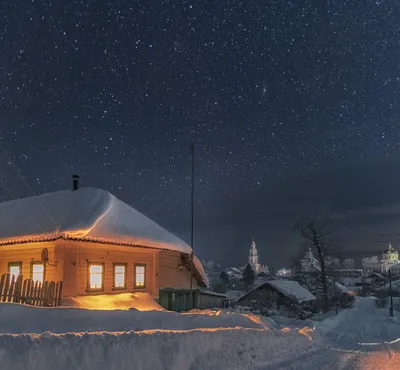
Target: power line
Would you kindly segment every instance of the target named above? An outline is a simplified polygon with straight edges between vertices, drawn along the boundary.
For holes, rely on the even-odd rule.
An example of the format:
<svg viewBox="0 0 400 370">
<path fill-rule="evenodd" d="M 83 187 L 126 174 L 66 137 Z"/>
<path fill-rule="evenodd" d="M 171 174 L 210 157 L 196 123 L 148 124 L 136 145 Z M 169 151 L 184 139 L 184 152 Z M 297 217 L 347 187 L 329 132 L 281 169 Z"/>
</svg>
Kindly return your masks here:
<svg viewBox="0 0 400 370">
<path fill-rule="evenodd" d="M 15 197 L 11 191 L 5 183 L 1 177 L 0 178 L 0 182 L 4 188 L 12 198 L 12 199 L 16 201 L 20 208 L 25 212 L 27 216 L 42 232 L 42 233 L 46 233 L 45 232 L 37 223 L 31 216 L 25 207 L 23 207 L 21 203 L 19 198 Z"/>
<path fill-rule="evenodd" d="M 44 206 L 39 200 L 33 190 L 29 185 L 22 175 L 17 167 L 14 163 L 11 158 L 6 151 L 2 145 L 1 147 L 2 151 L 3 151 L 12 165 L 16 172 L 27 188 L 32 194 L 35 200 L 40 206 L 43 210 L 47 217 L 49 218 L 56 228 L 58 227 L 56 223 L 52 217 L 47 211 Z"/>
</svg>

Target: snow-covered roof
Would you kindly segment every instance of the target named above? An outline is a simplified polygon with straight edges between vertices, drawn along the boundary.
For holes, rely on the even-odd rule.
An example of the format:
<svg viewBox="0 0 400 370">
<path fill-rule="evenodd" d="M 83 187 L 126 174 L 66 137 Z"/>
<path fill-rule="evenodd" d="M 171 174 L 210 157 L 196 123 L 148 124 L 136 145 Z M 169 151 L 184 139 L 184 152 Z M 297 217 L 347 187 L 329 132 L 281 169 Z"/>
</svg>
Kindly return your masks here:
<svg viewBox="0 0 400 370">
<path fill-rule="evenodd" d="M 299 303 L 314 300 L 317 298 L 313 294 L 303 287 L 296 281 L 288 280 L 271 280 L 267 283 L 274 287 L 283 294 L 289 298 L 291 298 L 299 302 Z"/>
<path fill-rule="evenodd" d="M 223 298 L 227 298 L 227 295 L 225 294 L 220 293 L 216 292 L 206 289 L 200 289 L 200 293 L 204 293 L 203 294 L 215 296 Z"/>
<path fill-rule="evenodd" d="M 126 204 L 105 190 L 93 188 L 82 188 L 75 191 L 61 191 L 0 203 L 0 245 L 18 243 L 52 240 L 59 238 L 72 239 L 162 249 L 176 251 L 187 254 L 191 253 L 191 247 L 183 241 L 132 207 Z M 194 264 L 206 283 L 207 279 L 200 261 L 195 256 Z"/>
<path fill-rule="evenodd" d="M 267 280 L 269 281 L 264 280 L 255 285 L 252 289 L 242 296 L 236 300 L 240 301 L 242 299 L 252 292 L 256 290 L 265 284 L 267 284 L 274 288 L 281 293 L 287 297 L 299 303 L 315 300 L 317 298 L 313 294 L 303 287 L 296 281 L 288 280 Z"/>
<path fill-rule="evenodd" d="M 335 282 L 335 287 L 343 293 L 349 293 L 350 291 L 350 290 L 341 284 L 337 282 Z"/>
<path fill-rule="evenodd" d="M 235 300 L 244 294 L 245 292 L 241 290 L 229 290 L 224 294 L 228 297 L 227 298 L 231 300 Z"/>
</svg>

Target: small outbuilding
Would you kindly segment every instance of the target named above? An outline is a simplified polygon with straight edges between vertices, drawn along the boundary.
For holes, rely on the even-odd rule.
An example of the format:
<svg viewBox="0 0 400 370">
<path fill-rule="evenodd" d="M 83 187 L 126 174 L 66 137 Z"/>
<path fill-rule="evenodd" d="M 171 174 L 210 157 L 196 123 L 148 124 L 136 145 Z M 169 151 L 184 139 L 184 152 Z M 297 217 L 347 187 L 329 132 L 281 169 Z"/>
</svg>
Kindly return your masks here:
<svg viewBox="0 0 400 370">
<path fill-rule="evenodd" d="M 310 292 L 301 286 L 298 282 L 289 280 L 271 280 L 273 279 L 259 282 L 250 290 L 236 300 L 236 305 L 242 305 L 250 308 L 254 311 L 266 314 L 278 310 L 287 314 L 287 316 L 292 316 L 299 313 L 300 311 L 311 308 L 316 299 L 316 297 Z"/>
</svg>

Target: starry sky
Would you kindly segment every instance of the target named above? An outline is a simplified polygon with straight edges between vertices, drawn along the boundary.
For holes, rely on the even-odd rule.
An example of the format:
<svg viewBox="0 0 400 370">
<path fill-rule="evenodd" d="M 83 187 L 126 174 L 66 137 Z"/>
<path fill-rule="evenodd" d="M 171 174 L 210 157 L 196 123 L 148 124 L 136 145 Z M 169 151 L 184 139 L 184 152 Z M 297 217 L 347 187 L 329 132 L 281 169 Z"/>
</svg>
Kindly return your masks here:
<svg viewBox="0 0 400 370">
<path fill-rule="evenodd" d="M 56 1 L 12 0 L 0 3 L 0 173 L 0 201 L 69 188 L 72 173 L 80 174 L 82 185 L 106 189 L 184 239 L 190 241 L 190 142 L 195 142 L 196 159 L 195 248 L 200 258 L 218 260 L 227 265 L 245 263 L 252 236 L 256 238 L 261 262 L 277 267 L 289 264 L 298 247 L 293 227 L 296 221 L 314 212 L 327 211 L 335 222 L 337 245 L 347 257 L 383 250 L 388 240 L 400 245 L 400 112 L 400 3 L 396 0 L 291 0 L 228 0 L 222 1 L 200 0 L 60 0 Z"/>
</svg>

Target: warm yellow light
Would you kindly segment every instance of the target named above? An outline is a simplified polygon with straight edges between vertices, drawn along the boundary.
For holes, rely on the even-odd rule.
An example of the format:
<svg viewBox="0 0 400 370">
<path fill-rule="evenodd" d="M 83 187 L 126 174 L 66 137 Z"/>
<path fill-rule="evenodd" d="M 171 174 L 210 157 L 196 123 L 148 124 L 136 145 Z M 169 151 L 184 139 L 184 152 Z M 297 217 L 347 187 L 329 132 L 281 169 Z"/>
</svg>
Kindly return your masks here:
<svg viewBox="0 0 400 370">
<path fill-rule="evenodd" d="M 105 294 L 90 296 L 69 297 L 63 300 L 63 306 L 70 306 L 94 310 L 127 310 L 134 308 L 140 311 L 149 311 L 154 310 L 161 311 L 165 311 L 153 298 L 149 293 L 141 292 L 134 293 Z"/>
<path fill-rule="evenodd" d="M 125 287 L 125 266 L 123 265 L 117 265 L 119 266 L 115 266 L 115 287 L 117 288 L 121 288 Z"/>
<path fill-rule="evenodd" d="M 103 265 L 90 265 L 89 269 L 90 279 L 90 288 L 93 289 L 101 289 L 103 286 Z"/>
<path fill-rule="evenodd" d="M 32 267 L 32 279 L 35 283 L 37 281 L 41 283 L 42 283 L 44 279 L 44 265 L 42 264 L 34 264 Z"/>
<path fill-rule="evenodd" d="M 135 275 L 136 273 L 135 280 L 135 286 L 138 287 L 144 287 L 145 285 L 145 267 L 143 266 L 136 266 L 136 268 Z"/>
<path fill-rule="evenodd" d="M 10 274 L 15 276 L 15 279 L 20 275 L 21 271 L 21 269 L 19 265 L 14 265 L 16 266 L 10 266 L 9 268 L 9 272 Z"/>
</svg>

